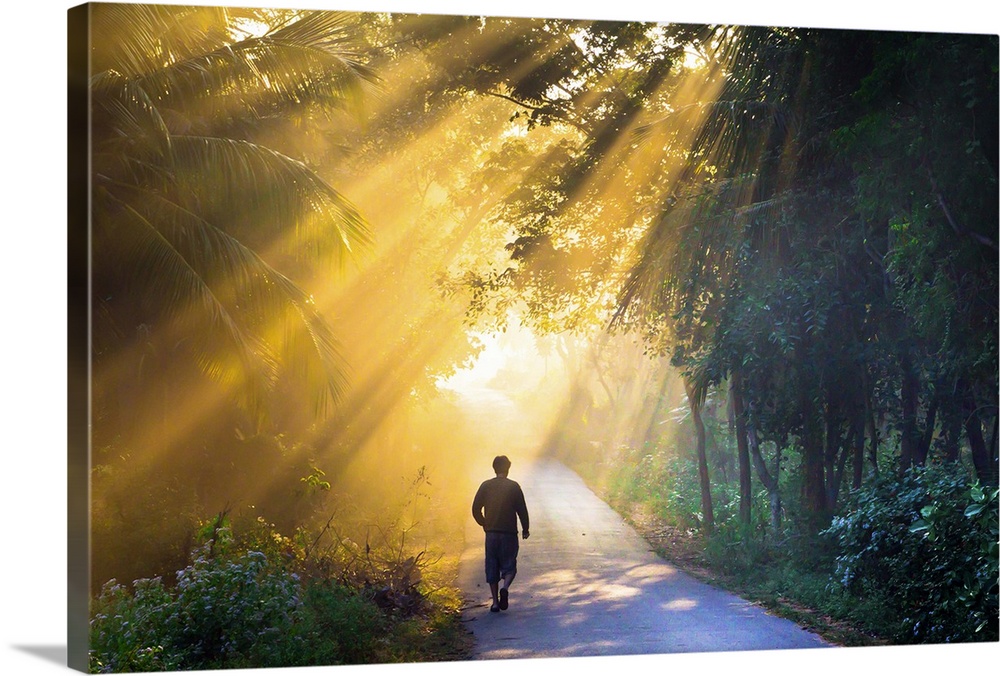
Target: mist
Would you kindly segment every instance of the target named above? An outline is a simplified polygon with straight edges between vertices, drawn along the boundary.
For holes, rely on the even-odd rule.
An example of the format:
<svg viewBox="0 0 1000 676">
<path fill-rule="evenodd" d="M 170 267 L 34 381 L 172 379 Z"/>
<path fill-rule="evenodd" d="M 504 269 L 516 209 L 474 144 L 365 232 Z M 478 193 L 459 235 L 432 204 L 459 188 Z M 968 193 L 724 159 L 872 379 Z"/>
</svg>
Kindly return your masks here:
<svg viewBox="0 0 1000 676">
<path fill-rule="evenodd" d="M 246 140 L 307 163 L 328 186 L 326 208 L 294 195 L 288 205 L 234 188 L 231 175 L 193 167 L 178 180 L 204 196 L 226 194 L 206 215 L 223 223 L 254 253 L 233 249 L 260 270 L 194 262 L 228 323 L 203 319 L 201 301 L 174 290 L 175 307 L 158 308 L 122 261 L 135 258 L 138 247 L 121 238 L 120 206 L 99 215 L 102 268 L 97 270 L 95 315 L 92 588 L 178 570 L 197 542 L 196 534 L 222 516 L 266 523 L 282 533 L 336 526 L 340 539 L 371 540 L 374 529 L 405 534 L 405 547 L 457 555 L 472 495 L 498 453 L 512 457 L 515 473 L 538 457 L 554 455 L 598 471 L 604 454 L 670 423 L 664 412 L 680 403 L 663 360 L 647 356 L 637 338 L 607 332 L 615 290 L 650 219 L 628 202 L 628 181 L 669 181 L 671 158 L 646 146 L 635 152 L 620 129 L 604 151 L 609 157 L 572 190 L 598 192 L 602 213 L 547 212 L 561 224 L 540 250 L 521 250 L 528 242 L 510 210 L 522 188 L 572 159 L 567 150 L 581 135 L 572 125 L 543 123 L 512 104 L 501 81 L 490 96 L 450 85 L 457 74 L 541 28 L 540 20 L 489 22 L 360 14 L 348 17 L 360 63 L 341 107 L 280 118 L 263 118 Z M 226 95 L 181 109 L 165 105 L 164 122 L 174 134 L 231 126 L 236 98 Z M 95 64 L 116 63 L 115 46 L 131 39 L 111 9 L 96 15 L 104 42 Z M 259 35 L 289 18 L 278 11 L 229 24 Z M 275 312 L 254 305 L 284 285 L 295 285 L 294 301 Z M 249 227 L 262 212 L 275 219 L 287 206 L 295 227 Z M 504 82 L 527 77 L 539 62 L 529 59 L 504 71 Z M 555 40 L 549 50 L 587 48 L 582 32 Z M 696 87 L 669 86 L 682 107 Z M 246 159 L 250 192 L 260 189 L 252 159 Z M 277 95 L 266 85 L 256 94 L 261 107 Z M 410 31 L 411 44 L 392 42 L 393 31 Z M 142 264 L 163 275 L 159 258 Z M 700 76 L 701 89 L 712 88 L 712 77 Z M 600 105 L 593 92 L 580 105 Z M 212 16 L 222 31 L 226 17 Z"/>
</svg>

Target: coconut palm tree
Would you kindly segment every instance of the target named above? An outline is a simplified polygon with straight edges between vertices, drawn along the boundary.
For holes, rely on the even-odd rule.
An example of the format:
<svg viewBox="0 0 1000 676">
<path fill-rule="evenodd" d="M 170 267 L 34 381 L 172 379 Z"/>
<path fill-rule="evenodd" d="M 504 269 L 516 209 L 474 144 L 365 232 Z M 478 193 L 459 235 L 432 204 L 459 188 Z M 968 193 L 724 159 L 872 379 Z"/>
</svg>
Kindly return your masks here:
<svg viewBox="0 0 1000 676">
<path fill-rule="evenodd" d="M 155 359 L 158 374 L 184 363 L 223 387 L 249 420 L 260 423 L 266 418 L 269 396 L 280 383 L 294 382 L 299 391 L 308 391 L 317 411 L 328 410 L 343 388 L 344 371 L 331 328 L 302 287 L 276 268 L 269 250 L 278 245 L 311 260 L 344 260 L 369 242 L 369 231 L 358 211 L 311 166 L 261 141 L 274 125 L 330 118 L 355 105 L 374 76 L 360 61 L 352 41 L 351 16 L 343 13 L 142 5 L 97 4 L 90 6 L 91 70 L 90 85 L 95 397 L 126 398 L 150 383 L 141 379 Z"/>
</svg>

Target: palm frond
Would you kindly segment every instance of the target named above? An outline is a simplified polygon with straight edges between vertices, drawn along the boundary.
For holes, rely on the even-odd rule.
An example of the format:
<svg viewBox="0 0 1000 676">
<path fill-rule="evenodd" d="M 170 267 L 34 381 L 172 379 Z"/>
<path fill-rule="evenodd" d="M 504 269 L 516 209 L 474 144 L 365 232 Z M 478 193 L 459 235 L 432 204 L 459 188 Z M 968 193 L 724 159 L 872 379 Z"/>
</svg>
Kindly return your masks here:
<svg viewBox="0 0 1000 676">
<path fill-rule="evenodd" d="M 312 248 L 319 254 L 332 245 L 334 255 L 342 259 L 367 248 L 372 242 L 367 225 L 353 204 L 302 162 L 260 145 L 236 139 L 188 136 L 174 136 L 172 140 L 171 168 L 181 189 L 191 195 L 209 220 L 225 224 L 222 229 L 250 236 L 281 235 L 292 223 L 300 241 L 295 244 L 304 252 Z"/>
<path fill-rule="evenodd" d="M 96 171 L 122 181 L 145 185 L 161 181 L 164 189 L 172 185 L 174 192 L 187 192 L 191 197 L 183 202 L 200 204 L 211 221 L 226 226 L 226 230 L 271 237 L 293 225 L 296 233 L 308 239 L 301 252 L 330 252 L 340 260 L 371 245 L 371 237 L 363 218 L 349 201 L 302 162 L 250 141 L 230 138 L 171 134 L 160 111 L 140 84 L 118 76 L 103 75 L 94 91 Z"/>
<path fill-rule="evenodd" d="M 95 213 L 96 237 L 109 237 L 112 228 L 116 246 L 95 249 L 98 260 L 102 265 L 126 267 L 127 293 L 138 294 L 142 306 L 153 307 L 164 323 L 183 328 L 191 338 L 194 356 L 205 375 L 239 392 L 245 410 L 259 416 L 275 376 L 274 362 L 264 344 L 242 326 L 191 260 L 159 228 L 159 224 L 127 202 L 118 199 L 108 191 L 101 189 L 103 206 L 114 209 Z M 102 261 L 103 256 L 117 254 L 114 261 Z"/>
<path fill-rule="evenodd" d="M 197 215 L 159 195 L 128 186 L 114 185 L 107 187 L 117 195 L 111 198 L 131 217 L 115 232 L 119 236 L 127 234 L 133 242 L 131 251 L 124 252 L 131 269 L 127 285 L 143 296 L 152 296 L 171 316 L 204 323 L 198 316 L 207 315 L 209 324 L 191 332 L 194 337 L 204 335 L 201 362 L 206 372 L 219 380 L 225 374 L 224 362 L 211 347 L 210 335 L 222 334 L 242 357 L 245 369 L 263 370 L 264 380 L 256 390 L 268 389 L 275 382 L 279 371 L 292 371 L 301 377 L 320 408 L 326 408 L 344 392 L 346 367 L 330 326 L 322 318 L 306 293 L 246 246 Z M 202 311 L 193 313 L 191 319 L 184 315 L 196 299 L 202 304 Z"/>
<path fill-rule="evenodd" d="M 311 391 L 318 395 L 314 397 L 314 412 L 319 418 L 329 412 L 333 404 L 340 401 L 347 388 L 347 366 L 329 324 L 321 318 L 310 301 L 294 302 L 291 307 L 299 316 L 304 331 L 297 331 L 290 334 L 287 343 L 287 361 L 290 370 L 296 373 Z"/>
<path fill-rule="evenodd" d="M 343 108 L 358 105 L 364 87 L 379 80 L 374 72 L 361 61 L 357 49 L 351 44 L 348 15 L 337 12 L 312 12 L 287 26 L 267 34 L 221 44 L 211 51 L 200 52 L 163 64 L 161 68 L 135 73 L 135 79 L 162 106 L 183 111 L 215 124 L 232 116 L 251 114 L 263 116 L 306 103 L 313 103 L 332 108 Z"/>
<path fill-rule="evenodd" d="M 328 410 L 345 389 L 346 368 L 329 325 L 303 290 L 254 253 L 279 243 L 302 259 L 328 255 L 343 262 L 372 243 L 368 227 L 352 203 L 303 162 L 249 140 L 270 120 L 340 110 L 360 103 L 362 90 L 378 80 L 352 43 L 354 16 L 347 13 L 115 4 L 94 6 L 91 93 L 94 110 L 92 168 L 95 183 L 94 236 L 100 239 L 102 301 L 110 319 L 118 312 L 123 325 L 153 317 L 171 337 L 180 330 L 201 371 L 231 389 L 243 408 L 259 418 L 273 389 L 291 379 L 294 387 L 313 393 L 318 411 Z M 278 25 L 262 35 L 255 30 L 260 24 Z"/>
<path fill-rule="evenodd" d="M 713 379 L 711 371 L 704 362 L 698 361 L 691 365 L 686 373 L 685 382 L 685 391 L 692 407 L 699 407 L 703 406 L 706 400 L 708 392 L 712 384 Z"/>
<path fill-rule="evenodd" d="M 94 71 L 98 73 L 112 69 L 125 76 L 153 72 L 176 60 L 217 49 L 232 37 L 229 27 L 234 14 L 233 8 L 214 7 L 174 6 L 136 3 L 93 3 L 90 8 L 91 16 L 93 55 L 92 59 Z"/>
<path fill-rule="evenodd" d="M 170 132 L 160 110 L 141 87 L 134 81 L 114 73 L 103 73 L 92 80 L 91 87 L 93 122 L 92 140 L 95 154 L 112 154 L 140 161 L 148 161 L 152 156 L 163 157 L 169 153 L 170 143 Z"/>
<path fill-rule="evenodd" d="M 228 305 L 239 309 L 233 313 L 256 335 L 270 333 L 276 322 L 283 327 L 284 341 L 279 345 L 268 346 L 267 351 L 289 370 L 302 369 L 314 385 L 313 391 L 320 400 L 337 399 L 345 387 L 347 367 L 331 328 L 316 309 L 311 299 L 298 285 L 266 263 L 261 256 L 199 216 L 168 200 L 154 195 L 145 195 L 141 208 L 149 211 L 168 236 L 184 253 L 188 260 L 213 287 Z M 318 373 L 314 361 L 320 365 Z"/>
</svg>

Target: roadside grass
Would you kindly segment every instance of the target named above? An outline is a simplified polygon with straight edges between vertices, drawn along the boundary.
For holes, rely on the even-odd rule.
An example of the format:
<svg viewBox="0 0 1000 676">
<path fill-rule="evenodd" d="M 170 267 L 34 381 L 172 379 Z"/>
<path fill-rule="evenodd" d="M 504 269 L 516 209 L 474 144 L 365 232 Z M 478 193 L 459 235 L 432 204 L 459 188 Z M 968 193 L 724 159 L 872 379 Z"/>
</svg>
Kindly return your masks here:
<svg viewBox="0 0 1000 676">
<path fill-rule="evenodd" d="M 430 602 L 430 608 L 426 615 L 398 625 L 391 639 L 393 662 L 419 662 L 464 661 L 471 658 L 474 640 L 461 618 L 463 599 L 457 586 L 458 556 L 444 556 L 424 572 L 424 592 Z"/>
<path fill-rule="evenodd" d="M 401 623 L 395 629 L 390 639 L 391 662 L 397 663 L 408 662 L 429 662 L 462 661 L 471 659 L 473 641 L 472 636 L 461 621 L 460 613 L 456 610 L 439 609 L 426 617 Z"/>
</svg>

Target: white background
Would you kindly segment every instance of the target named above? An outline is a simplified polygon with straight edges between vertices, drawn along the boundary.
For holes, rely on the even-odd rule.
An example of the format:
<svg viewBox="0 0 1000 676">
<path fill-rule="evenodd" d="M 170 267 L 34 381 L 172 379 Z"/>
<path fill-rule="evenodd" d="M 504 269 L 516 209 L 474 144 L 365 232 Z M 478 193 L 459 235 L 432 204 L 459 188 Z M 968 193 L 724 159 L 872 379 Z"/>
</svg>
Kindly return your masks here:
<svg viewBox="0 0 1000 676">
<path fill-rule="evenodd" d="M 4 235 L 0 249 L 2 282 L 3 398 L 0 407 L 3 452 L 0 569 L 0 608 L 2 612 L 0 659 L 4 673 L 18 675 L 64 673 L 66 638 L 66 130 L 66 10 L 73 4 L 46 0 L 19 0 L 6 6 L 0 63 L 3 125 L 0 129 L 3 208 L 0 215 Z M 594 0 L 369 0 L 308 0 L 304 2 L 248 2 L 244 5 L 580 18 L 634 19 L 702 23 L 760 24 L 990 33 L 998 33 L 998 2 L 987 0 L 956 0 L 928 3 L 897 3 L 849 0 L 832 3 L 716 0 L 688 4 L 631 0 L 598 3 Z M 885 670 L 890 673 L 931 674 L 989 670 L 1000 664 L 1000 644 L 987 645 L 688 655 L 521 661 L 516 670 L 527 675 L 569 668 L 577 671 L 616 670 L 632 674 L 767 670 L 777 674 L 807 671 L 814 676 Z M 234 674 L 452 674 L 468 673 L 470 664 L 444 664 L 312 668 L 304 672 L 285 669 L 227 672 Z M 501 673 L 499 662 L 475 665 L 479 673 Z"/>
</svg>

